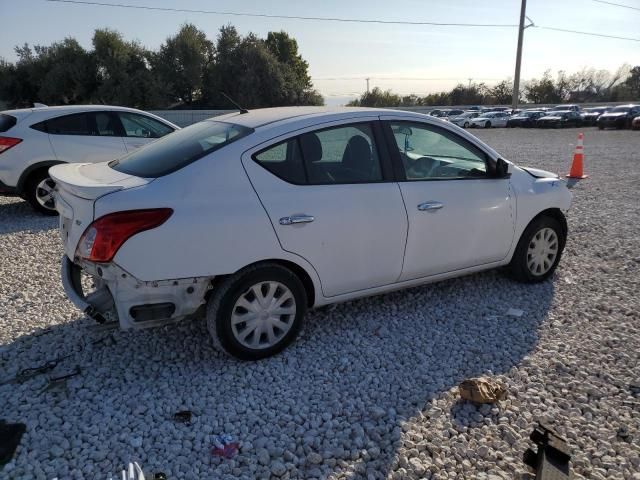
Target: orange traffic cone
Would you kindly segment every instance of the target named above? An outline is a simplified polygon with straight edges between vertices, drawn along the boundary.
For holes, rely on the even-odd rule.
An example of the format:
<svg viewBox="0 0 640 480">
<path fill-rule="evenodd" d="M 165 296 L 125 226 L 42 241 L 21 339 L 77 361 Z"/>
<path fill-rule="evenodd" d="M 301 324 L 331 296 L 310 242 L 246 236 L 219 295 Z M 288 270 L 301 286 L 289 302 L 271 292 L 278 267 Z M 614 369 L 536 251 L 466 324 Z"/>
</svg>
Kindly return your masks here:
<svg viewBox="0 0 640 480">
<path fill-rule="evenodd" d="M 583 162 L 584 158 L 583 149 L 583 140 L 584 136 L 583 133 L 579 133 L 578 137 L 578 141 L 574 153 L 570 173 L 566 175 L 566 177 L 576 179 L 583 179 L 588 177 L 588 175 L 584 175 L 583 168 Z"/>
</svg>

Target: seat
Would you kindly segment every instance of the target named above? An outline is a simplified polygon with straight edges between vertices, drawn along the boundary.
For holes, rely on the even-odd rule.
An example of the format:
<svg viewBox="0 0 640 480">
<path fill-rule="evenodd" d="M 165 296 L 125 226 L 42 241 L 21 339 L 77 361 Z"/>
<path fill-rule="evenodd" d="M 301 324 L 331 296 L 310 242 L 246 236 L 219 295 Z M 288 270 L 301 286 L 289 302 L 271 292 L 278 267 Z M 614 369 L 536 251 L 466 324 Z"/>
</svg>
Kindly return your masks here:
<svg viewBox="0 0 640 480">
<path fill-rule="evenodd" d="M 335 183 L 335 181 L 322 165 L 318 163 L 321 162 L 323 154 L 322 144 L 318 136 L 314 133 L 308 133 L 300 136 L 300 144 L 307 172 L 309 184 Z"/>
<path fill-rule="evenodd" d="M 342 165 L 345 169 L 345 175 L 351 181 L 367 181 L 380 179 L 374 176 L 376 166 L 372 154 L 371 148 L 368 141 L 364 137 L 359 135 L 355 135 L 349 141 L 343 155 L 342 161 Z"/>
</svg>

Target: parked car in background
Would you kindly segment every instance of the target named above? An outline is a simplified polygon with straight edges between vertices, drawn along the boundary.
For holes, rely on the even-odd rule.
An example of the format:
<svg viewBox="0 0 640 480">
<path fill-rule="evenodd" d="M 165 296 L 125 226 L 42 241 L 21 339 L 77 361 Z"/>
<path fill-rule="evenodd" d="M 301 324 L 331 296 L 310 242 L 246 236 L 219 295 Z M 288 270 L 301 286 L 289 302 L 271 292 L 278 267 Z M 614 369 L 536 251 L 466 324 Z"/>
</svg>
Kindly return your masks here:
<svg viewBox="0 0 640 480">
<path fill-rule="evenodd" d="M 157 116 L 134 109 L 111 106 L 86 105 L 77 106 L 43 107 L 0 112 L 0 195 L 20 195 L 38 211 L 47 214 L 56 214 L 53 196 L 54 184 L 47 172 L 50 166 L 61 163 L 100 162 L 121 157 L 154 140 L 172 132 L 179 127 Z"/>
<path fill-rule="evenodd" d="M 505 112 L 494 112 L 484 113 L 477 117 L 472 119 L 469 126 L 473 128 L 482 127 L 482 128 L 501 127 L 506 127 L 509 114 Z"/>
<path fill-rule="evenodd" d="M 581 111 L 581 107 L 579 105 L 573 104 L 562 104 L 551 108 L 549 111 L 573 111 L 577 112 Z"/>
<path fill-rule="evenodd" d="M 597 120 L 597 125 L 599 129 L 612 128 L 620 129 L 621 128 L 630 128 L 633 120 L 636 116 L 640 115 L 640 105 L 629 104 L 627 105 L 616 106 L 609 111 L 601 115 Z"/>
<path fill-rule="evenodd" d="M 62 276 L 64 288 L 72 302 L 94 319 L 117 322 L 126 330 L 177 322 L 206 305 L 206 324 L 216 346 L 241 359 L 254 360 L 278 353 L 298 336 L 307 309 L 507 265 L 517 280 L 536 283 L 551 277 L 560 260 L 567 234 L 566 214 L 572 195 L 556 174 L 512 165 L 483 142 L 459 128 L 421 114 L 381 109 L 287 107 L 228 114 L 189 126 L 116 161 L 93 164 L 56 165 L 49 170 L 57 185 L 56 200 L 64 249 Z M 88 293 L 80 280 L 82 273 L 93 277 L 96 290 Z"/>
<path fill-rule="evenodd" d="M 584 126 L 595 126 L 599 116 L 608 111 L 613 107 L 603 106 L 601 107 L 591 107 L 583 109 L 581 113 L 582 118 Z"/>
<path fill-rule="evenodd" d="M 534 127 L 536 123 L 538 118 L 540 118 L 546 114 L 546 112 L 540 111 L 523 111 L 510 117 L 507 121 L 507 127 L 513 128 L 514 127 Z"/>
<path fill-rule="evenodd" d="M 449 109 L 434 109 L 429 112 L 428 115 L 440 118 L 441 117 L 445 117 L 449 111 Z"/>
<path fill-rule="evenodd" d="M 536 126 L 542 128 L 552 128 L 575 127 L 582 125 L 582 119 L 579 113 L 573 110 L 569 110 L 565 111 L 550 111 L 546 112 L 546 115 L 541 117 L 536 120 Z"/>
<path fill-rule="evenodd" d="M 448 118 L 450 122 L 467 129 L 470 125 L 470 121 L 475 118 L 481 115 L 481 113 L 477 111 L 468 111 L 456 116 L 452 116 Z"/>
<path fill-rule="evenodd" d="M 463 114 L 465 111 L 466 110 L 458 109 L 452 109 L 447 111 L 446 116 L 450 118 L 456 116 Z"/>
</svg>

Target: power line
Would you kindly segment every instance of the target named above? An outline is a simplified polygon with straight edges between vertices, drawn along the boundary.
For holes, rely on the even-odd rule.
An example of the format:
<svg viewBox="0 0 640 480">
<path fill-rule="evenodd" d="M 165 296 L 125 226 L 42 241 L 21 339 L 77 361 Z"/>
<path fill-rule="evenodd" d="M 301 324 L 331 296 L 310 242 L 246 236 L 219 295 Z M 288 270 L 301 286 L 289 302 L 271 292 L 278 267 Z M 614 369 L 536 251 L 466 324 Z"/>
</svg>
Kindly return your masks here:
<svg viewBox="0 0 640 480">
<path fill-rule="evenodd" d="M 603 0 L 592 0 L 595 2 L 609 5 L 614 6 L 640 11 L 640 8 L 627 5 L 620 4 Z"/>
<path fill-rule="evenodd" d="M 385 81 L 460 81 L 466 79 L 460 78 L 430 78 L 408 77 L 311 77 L 315 81 L 332 81 L 365 80 L 368 78 L 372 80 Z M 495 78 L 474 78 L 474 80 L 491 81 L 499 81 L 503 79 Z"/>
<path fill-rule="evenodd" d="M 189 9 L 126 4 L 122 3 L 113 3 L 82 0 L 44 0 L 49 2 L 98 6 L 172 12 L 207 14 L 248 17 L 272 18 L 314 21 L 378 24 L 437 26 L 511 28 L 519 26 L 514 24 L 485 24 L 463 23 L 453 23 L 418 21 L 362 19 L 335 17 L 320 17 L 265 14 L 241 12 L 221 11 Z M 633 38 L 558 28 L 541 26 L 536 24 L 531 27 L 561 32 L 629 41 L 640 42 L 640 38 Z M 604 3 L 604 0 L 593 0 Z"/>
<path fill-rule="evenodd" d="M 136 5 L 120 3 L 114 3 L 78 0 L 45 0 L 50 2 L 124 8 L 159 11 L 222 15 L 233 16 L 270 18 L 303 20 L 333 22 L 345 22 L 352 23 L 418 25 L 442 26 L 473 27 L 511 28 L 518 26 L 514 24 L 486 24 L 464 23 L 438 22 L 419 21 L 362 19 L 335 17 L 298 16 L 288 15 L 264 14 L 243 12 L 221 11 L 160 7 L 144 5 Z"/>
<path fill-rule="evenodd" d="M 590 32 L 579 31 L 559 28 L 553 27 L 549 27 L 541 26 L 536 24 L 534 27 L 546 30 L 556 31 L 561 32 L 577 34 L 591 36 L 607 38 L 638 42 L 640 42 L 640 38 L 623 37 L 605 34 L 601 34 Z"/>
</svg>

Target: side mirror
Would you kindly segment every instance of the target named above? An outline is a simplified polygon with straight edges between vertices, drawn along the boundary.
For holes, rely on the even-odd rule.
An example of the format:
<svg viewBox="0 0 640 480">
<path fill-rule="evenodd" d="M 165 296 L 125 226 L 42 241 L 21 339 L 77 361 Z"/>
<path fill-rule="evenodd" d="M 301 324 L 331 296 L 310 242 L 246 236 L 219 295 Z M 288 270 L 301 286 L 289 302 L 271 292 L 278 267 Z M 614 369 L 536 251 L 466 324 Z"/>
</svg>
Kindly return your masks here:
<svg viewBox="0 0 640 480">
<path fill-rule="evenodd" d="M 507 178 L 510 176 L 509 169 L 509 165 L 504 159 L 500 158 L 499 157 L 496 161 L 495 168 L 495 177 L 498 178 Z"/>
</svg>

